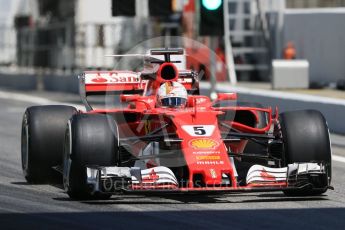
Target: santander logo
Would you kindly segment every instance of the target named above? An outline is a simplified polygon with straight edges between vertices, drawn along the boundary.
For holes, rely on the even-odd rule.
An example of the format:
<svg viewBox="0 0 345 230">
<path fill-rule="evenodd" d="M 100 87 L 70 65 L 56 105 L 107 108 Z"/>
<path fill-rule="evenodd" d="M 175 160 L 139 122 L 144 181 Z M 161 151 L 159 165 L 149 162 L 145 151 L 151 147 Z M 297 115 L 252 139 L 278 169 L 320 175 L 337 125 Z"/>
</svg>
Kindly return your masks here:
<svg viewBox="0 0 345 230">
<path fill-rule="evenodd" d="M 105 72 L 103 73 L 86 73 L 85 78 L 85 84 L 137 84 L 140 82 L 140 78 L 138 73 L 130 72 Z"/>
</svg>

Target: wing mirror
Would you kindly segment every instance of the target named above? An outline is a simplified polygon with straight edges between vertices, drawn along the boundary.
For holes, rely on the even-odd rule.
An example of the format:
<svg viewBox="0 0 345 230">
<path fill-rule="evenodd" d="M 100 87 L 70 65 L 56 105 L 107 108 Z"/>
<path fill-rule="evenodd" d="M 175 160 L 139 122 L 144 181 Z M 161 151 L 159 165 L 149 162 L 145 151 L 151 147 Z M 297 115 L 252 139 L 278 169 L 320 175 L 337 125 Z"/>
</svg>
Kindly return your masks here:
<svg viewBox="0 0 345 230">
<path fill-rule="evenodd" d="M 121 94 L 120 96 L 120 100 L 122 103 L 126 102 L 130 102 L 138 100 L 141 96 L 138 94 Z"/>
<path fill-rule="evenodd" d="M 232 100 L 237 100 L 237 93 L 217 93 L 217 99 L 216 99 L 217 101 Z"/>
</svg>

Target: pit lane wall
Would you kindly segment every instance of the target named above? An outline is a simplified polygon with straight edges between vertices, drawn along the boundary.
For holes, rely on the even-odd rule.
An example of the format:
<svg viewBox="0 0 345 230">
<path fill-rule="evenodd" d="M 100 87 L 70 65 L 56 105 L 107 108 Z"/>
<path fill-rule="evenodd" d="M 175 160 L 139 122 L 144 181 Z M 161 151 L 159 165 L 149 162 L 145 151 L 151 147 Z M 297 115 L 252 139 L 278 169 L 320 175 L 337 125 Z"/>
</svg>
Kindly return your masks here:
<svg viewBox="0 0 345 230">
<path fill-rule="evenodd" d="M 238 92 L 238 101 L 258 102 L 266 106 L 270 106 L 274 109 L 277 105 L 280 112 L 295 110 L 312 109 L 318 110 L 323 113 L 328 123 L 330 130 L 335 133 L 341 134 L 345 134 L 345 124 L 344 120 L 345 114 L 345 100 L 325 97 L 301 94 L 292 93 L 280 91 L 267 90 L 257 89 L 238 87 L 234 87 L 229 84 L 221 84 L 216 87 L 218 92 Z M 206 83 L 201 83 L 201 92 L 207 93 L 210 88 L 210 84 Z"/>
<path fill-rule="evenodd" d="M 280 112 L 292 110 L 309 109 L 315 109 L 321 111 L 324 115 L 328 122 L 329 127 L 332 132 L 340 134 L 345 134 L 345 124 L 344 120 L 345 114 L 345 100 L 325 97 L 297 94 L 287 92 L 267 90 L 238 87 L 234 87 L 229 84 L 222 83 L 217 86 L 217 91 L 222 92 L 237 92 L 239 97 L 239 101 L 244 101 L 259 102 L 265 106 L 270 106 L 273 108 L 278 105 Z M 0 72 L 0 88 L 5 88 L 9 89 L 26 91 L 39 90 L 65 92 L 78 94 L 79 92 L 77 75 L 70 76 L 48 75 L 42 76 L 4 73 Z M 201 93 L 210 93 L 210 84 L 202 82 L 201 85 Z"/>
<path fill-rule="evenodd" d="M 63 92 L 79 94 L 79 84 L 78 80 L 77 75 L 69 75 L 47 74 L 42 75 L 34 74 L 26 74 L 10 73 L 6 73 L 0 72 L 0 88 L 6 88 L 16 90 L 30 91 L 37 90 L 41 90 Z"/>
</svg>

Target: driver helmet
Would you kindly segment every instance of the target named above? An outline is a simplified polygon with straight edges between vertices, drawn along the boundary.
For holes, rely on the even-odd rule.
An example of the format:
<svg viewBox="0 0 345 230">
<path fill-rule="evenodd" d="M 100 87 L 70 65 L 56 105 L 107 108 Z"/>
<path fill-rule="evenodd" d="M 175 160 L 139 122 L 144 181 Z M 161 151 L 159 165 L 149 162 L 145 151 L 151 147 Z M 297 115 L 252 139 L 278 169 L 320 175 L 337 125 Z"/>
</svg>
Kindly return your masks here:
<svg viewBox="0 0 345 230">
<path fill-rule="evenodd" d="M 175 82 L 164 82 L 160 87 L 158 91 L 158 102 L 160 106 L 165 107 L 173 108 L 180 107 L 184 107 L 186 106 L 187 98 L 187 92 L 185 88 L 181 83 Z"/>
</svg>

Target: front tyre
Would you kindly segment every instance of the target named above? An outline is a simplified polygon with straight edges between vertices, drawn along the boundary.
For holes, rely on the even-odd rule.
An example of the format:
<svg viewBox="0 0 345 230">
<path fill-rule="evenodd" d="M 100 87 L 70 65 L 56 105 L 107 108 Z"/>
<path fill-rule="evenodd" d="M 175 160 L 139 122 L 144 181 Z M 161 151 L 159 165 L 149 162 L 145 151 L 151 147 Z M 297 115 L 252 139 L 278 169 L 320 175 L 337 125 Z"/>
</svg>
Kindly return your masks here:
<svg viewBox="0 0 345 230">
<path fill-rule="evenodd" d="M 113 118 L 110 116 L 99 114 L 79 114 L 72 117 L 72 118 L 68 124 L 65 137 L 65 142 L 63 176 L 64 187 L 70 198 L 78 200 L 99 199 L 109 199 L 112 195 L 97 193 L 91 193 L 92 189 L 87 185 L 86 168 L 87 165 L 98 166 L 115 166 L 118 161 L 118 134 L 117 126 Z"/>
<path fill-rule="evenodd" d="M 287 195 L 298 195 L 302 196 L 315 195 L 319 195 L 326 192 L 331 181 L 332 174 L 331 159 L 331 150 L 329 132 L 326 120 L 319 111 L 311 110 L 303 110 L 299 111 L 293 111 L 280 114 L 279 121 L 283 142 L 284 150 L 283 159 L 285 166 L 292 163 L 300 163 L 313 162 L 322 163 L 326 166 L 326 170 L 328 178 L 316 187 L 315 186 L 300 190 L 288 190 L 283 192 Z"/>
</svg>

